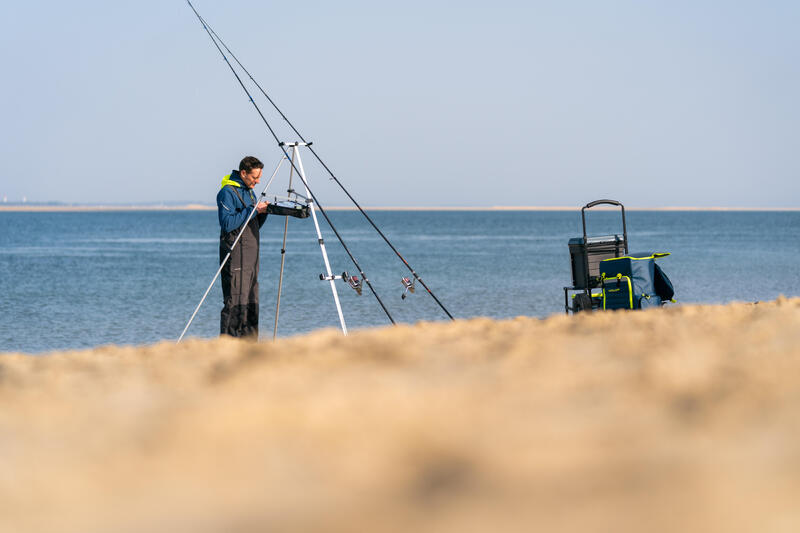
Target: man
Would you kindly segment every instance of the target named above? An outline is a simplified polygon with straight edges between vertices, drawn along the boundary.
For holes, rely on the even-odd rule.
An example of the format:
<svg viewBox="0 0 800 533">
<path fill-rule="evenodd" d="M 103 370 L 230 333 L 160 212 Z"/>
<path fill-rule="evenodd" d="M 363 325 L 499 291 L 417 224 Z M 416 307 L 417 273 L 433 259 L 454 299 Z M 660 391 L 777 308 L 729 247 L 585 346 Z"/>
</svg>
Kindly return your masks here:
<svg viewBox="0 0 800 533">
<path fill-rule="evenodd" d="M 220 334 L 238 337 L 251 337 L 258 338 L 258 306 L 259 232 L 267 217 L 267 202 L 259 202 L 256 207 L 256 195 L 252 188 L 259 183 L 264 166 L 256 157 L 248 156 L 241 160 L 238 171 L 234 171 L 223 178 L 221 189 L 217 195 L 218 217 L 221 229 L 219 254 L 221 263 L 231 250 L 233 244 L 241 231 L 242 235 L 221 273 L 224 304 L 221 314 Z M 257 213 L 244 225 L 255 205 Z"/>
</svg>

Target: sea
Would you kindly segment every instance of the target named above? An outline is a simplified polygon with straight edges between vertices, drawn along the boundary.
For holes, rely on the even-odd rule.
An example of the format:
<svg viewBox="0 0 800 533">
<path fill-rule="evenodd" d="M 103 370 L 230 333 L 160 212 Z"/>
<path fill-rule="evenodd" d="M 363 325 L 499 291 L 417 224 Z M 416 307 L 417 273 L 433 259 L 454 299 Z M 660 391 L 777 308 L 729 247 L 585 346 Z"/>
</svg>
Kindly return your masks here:
<svg viewBox="0 0 800 533">
<path fill-rule="evenodd" d="M 146 210 L 97 212 L 0 212 L 0 352 L 42 353 L 112 344 L 137 345 L 177 340 L 218 269 L 218 224 L 215 210 Z M 580 211 L 508 211 L 374 210 L 370 216 L 444 306 L 455 318 L 488 317 L 499 319 L 519 316 L 546 317 L 564 312 L 564 287 L 572 284 L 568 240 L 583 235 Z M 756 302 L 800 295 L 800 211 L 642 211 L 628 210 L 626 217 L 630 252 L 671 252 L 659 262 L 675 286 L 677 305 L 696 303 Z M 330 283 L 319 279 L 325 268 L 312 219 L 289 218 L 282 294 L 276 336 L 292 336 L 323 328 L 340 327 Z M 399 323 L 449 320 L 443 310 L 419 283 L 404 297 L 403 279 L 411 272 L 357 211 L 328 211 L 328 215 L 393 319 Z M 260 339 L 273 339 L 285 217 L 270 216 L 262 229 L 260 265 Z M 335 282 L 349 331 L 390 324 L 387 314 L 367 286 L 360 295 L 341 280 Z M 218 335 L 222 294 L 217 279 L 187 333 L 187 337 L 212 338 Z M 322 217 L 320 221 L 333 273 L 360 274 Z M 588 235 L 622 233 L 620 211 L 591 210 L 586 213 Z"/>
</svg>

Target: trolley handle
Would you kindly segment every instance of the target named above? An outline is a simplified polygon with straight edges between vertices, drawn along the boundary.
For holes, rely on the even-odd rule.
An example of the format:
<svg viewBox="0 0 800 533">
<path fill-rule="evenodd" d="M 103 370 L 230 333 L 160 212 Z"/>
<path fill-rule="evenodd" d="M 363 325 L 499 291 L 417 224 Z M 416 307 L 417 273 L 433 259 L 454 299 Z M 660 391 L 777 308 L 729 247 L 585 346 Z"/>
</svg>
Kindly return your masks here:
<svg viewBox="0 0 800 533">
<path fill-rule="evenodd" d="M 585 210 L 600 205 L 611 205 L 620 207 L 621 211 L 623 232 L 623 242 L 626 255 L 628 253 L 628 244 L 626 222 L 625 209 L 622 203 L 618 201 L 609 199 L 600 199 L 588 203 L 581 208 L 581 215 L 582 219 L 584 243 L 587 243 L 587 238 Z"/>
<path fill-rule="evenodd" d="M 586 209 L 594 207 L 598 205 L 606 204 L 611 205 L 619 206 L 620 207 L 624 207 L 621 203 L 617 201 L 608 199 L 599 199 L 601 200 L 596 200 L 589 203 L 581 209 Z"/>
</svg>

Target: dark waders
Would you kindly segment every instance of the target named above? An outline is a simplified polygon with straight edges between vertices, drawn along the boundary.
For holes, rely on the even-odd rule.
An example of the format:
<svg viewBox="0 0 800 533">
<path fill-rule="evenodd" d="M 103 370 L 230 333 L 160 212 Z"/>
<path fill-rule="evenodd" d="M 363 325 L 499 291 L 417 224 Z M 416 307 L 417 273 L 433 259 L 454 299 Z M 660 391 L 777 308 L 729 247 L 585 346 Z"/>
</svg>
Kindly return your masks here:
<svg viewBox="0 0 800 533">
<path fill-rule="evenodd" d="M 220 237 L 220 263 L 227 256 L 240 230 L 244 232 L 221 272 L 224 305 L 221 313 L 220 334 L 238 337 L 251 337 L 258 338 L 259 291 L 258 284 L 259 260 L 259 229 L 264 219 L 264 214 L 251 218 L 246 226 L 228 233 L 222 233 Z M 251 207 L 244 202 L 238 190 L 233 190 L 246 207 Z"/>
</svg>

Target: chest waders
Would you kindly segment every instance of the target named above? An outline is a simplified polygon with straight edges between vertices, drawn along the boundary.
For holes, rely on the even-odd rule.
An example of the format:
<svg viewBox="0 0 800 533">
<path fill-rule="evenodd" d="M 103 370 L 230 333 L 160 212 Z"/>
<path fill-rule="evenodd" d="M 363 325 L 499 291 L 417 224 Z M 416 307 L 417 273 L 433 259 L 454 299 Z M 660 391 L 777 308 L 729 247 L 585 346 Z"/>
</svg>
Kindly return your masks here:
<svg viewBox="0 0 800 533">
<path fill-rule="evenodd" d="M 223 307 L 221 312 L 220 333 L 236 337 L 258 337 L 259 293 L 258 283 L 259 261 L 259 224 L 258 217 L 252 217 L 246 225 L 228 233 L 222 232 L 220 236 L 220 263 L 231 252 L 230 259 L 223 265 L 221 273 L 221 281 L 223 293 Z M 235 187 L 230 186 L 245 208 L 250 208 Z M 230 250 L 240 231 L 243 232 L 235 248 Z M 252 192 L 250 191 L 251 199 L 255 202 Z"/>
</svg>

